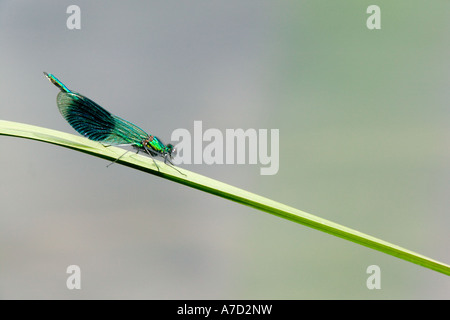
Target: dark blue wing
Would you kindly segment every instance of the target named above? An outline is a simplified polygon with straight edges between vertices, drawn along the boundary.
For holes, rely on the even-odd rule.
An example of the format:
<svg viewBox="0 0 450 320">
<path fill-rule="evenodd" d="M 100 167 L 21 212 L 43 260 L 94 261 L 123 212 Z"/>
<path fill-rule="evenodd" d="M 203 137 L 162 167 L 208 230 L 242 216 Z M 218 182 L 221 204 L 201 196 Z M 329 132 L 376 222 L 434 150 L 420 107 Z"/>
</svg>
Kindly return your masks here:
<svg viewBox="0 0 450 320">
<path fill-rule="evenodd" d="M 78 93 L 60 91 L 57 97 L 57 105 L 62 115 L 77 132 L 86 137 L 92 140 L 107 143 L 112 145 L 127 144 L 141 145 L 141 142 L 149 137 L 147 133 L 138 127 L 131 123 L 112 114 L 88 98 Z"/>
</svg>

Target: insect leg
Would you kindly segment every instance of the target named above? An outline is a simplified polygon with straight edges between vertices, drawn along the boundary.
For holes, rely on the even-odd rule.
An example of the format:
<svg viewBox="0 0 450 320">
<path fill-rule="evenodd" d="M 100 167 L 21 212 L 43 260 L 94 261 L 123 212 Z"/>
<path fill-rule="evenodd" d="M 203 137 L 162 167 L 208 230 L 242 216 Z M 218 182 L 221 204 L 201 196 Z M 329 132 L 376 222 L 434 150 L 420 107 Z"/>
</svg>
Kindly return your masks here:
<svg viewBox="0 0 450 320">
<path fill-rule="evenodd" d="M 164 157 L 164 163 L 169 166 L 171 167 L 179 173 L 185 176 L 187 175 L 178 170 L 175 166 L 170 160 L 168 157 L 168 155 L 167 155 L 165 156 Z"/>
<path fill-rule="evenodd" d="M 155 156 L 157 156 L 157 154 L 151 150 L 144 144 L 143 143 L 143 148 L 146 153 L 150 155 L 154 163 L 158 170 L 159 172 L 160 170 L 160 169 L 155 160 L 154 159 Z"/>
<path fill-rule="evenodd" d="M 108 167 L 115 163 L 127 153 L 129 152 L 128 150 L 112 162 L 105 167 Z"/>
</svg>

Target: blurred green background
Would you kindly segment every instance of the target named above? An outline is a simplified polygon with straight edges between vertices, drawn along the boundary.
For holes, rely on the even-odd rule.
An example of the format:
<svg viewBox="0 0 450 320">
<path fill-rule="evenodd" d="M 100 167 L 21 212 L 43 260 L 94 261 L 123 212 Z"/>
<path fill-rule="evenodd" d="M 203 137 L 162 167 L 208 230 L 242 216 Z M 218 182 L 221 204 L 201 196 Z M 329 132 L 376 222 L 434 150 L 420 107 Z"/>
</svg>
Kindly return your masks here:
<svg viewBox="0 0 450 320">
<path fill-rule="evenodd" d="M 259 176 L 259 165 L 181 165 L 187 168 L 410 249 L 449 264 L 450 191 L 449 149 L 450 53 L 450 1 L 262 1 L 57 1 L 0 1 L 0 118 L 75 133 L 58 112 L 55 100 L 57 90 L 43 77 L 43 70 L 54 74 L 68 86 L 167 142 L 175 128 L 192 129 L 194 120 L 203 120 L 203 128 L 280 129 L 280 170 L 276 176 Z M 338 238 L 118 165 L 106 168 L 108 162 L 48 144 L 0 136 L 0 298 L 114 299 L 119 298 L 148 299 L 449 299 L 450 279 L 446 276 Z M 66 267 L 72 264 L 81 266 L 81 290 L 66 289 Z M 366 268 L 374 263 L 381 268 L 381 290 L 366 289 Z M 67 7 L 73 3 L 81 7 L 81 30 L 66 29 Z M 374 4 L 381 7 L 381 31 L 366 28 L 367 6 Z"/>
</svg>

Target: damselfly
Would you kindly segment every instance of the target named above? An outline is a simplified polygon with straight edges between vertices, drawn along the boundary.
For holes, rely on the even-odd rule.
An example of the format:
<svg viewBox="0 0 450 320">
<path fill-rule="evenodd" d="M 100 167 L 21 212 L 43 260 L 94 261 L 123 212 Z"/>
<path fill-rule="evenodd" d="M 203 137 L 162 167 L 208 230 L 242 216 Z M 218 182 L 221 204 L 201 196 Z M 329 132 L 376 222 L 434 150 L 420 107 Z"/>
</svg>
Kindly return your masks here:
<svg viewBox="0 0 450 320">
<path fill-rule="evenodd" d="M 57 105 L 61 114 L 76 131 L 82 135 L 92 140 L 100 142 L 106 145 L 130 145 L 139 151 L 143 150 L 152 157 L 159 156 L 163 158 L 165 163 L 169 163 L 173 166 L 171 160 L 175 150 L 173 145 L 169 144 L 165 145 L 161 140 L 155 136 L 148 134 L 140 128 L 132 123 L 112 114 L 90 99 L 80 94 L 69 89 L 53 75 L 43 72 L 49 81 L 61 90 L 57 96 Z M 124 154 L 115 160 L 116 161 L 121 158 Z M 159 169 L 158 165 L 154 162 L 157 168 Z M 180 173 L 180 171 L 172 167 Z"/>
</svg>

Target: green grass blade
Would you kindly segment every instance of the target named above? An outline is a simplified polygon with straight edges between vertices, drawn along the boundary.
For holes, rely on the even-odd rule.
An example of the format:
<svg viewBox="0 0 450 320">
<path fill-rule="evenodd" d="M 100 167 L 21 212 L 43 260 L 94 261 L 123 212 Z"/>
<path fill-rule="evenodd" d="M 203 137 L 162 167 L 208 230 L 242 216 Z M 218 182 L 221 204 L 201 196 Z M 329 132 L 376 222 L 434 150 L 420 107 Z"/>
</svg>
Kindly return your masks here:
<svg viewBox="0 0 450 320">
<path fill-rule="evenodd" d="M 117 163 L 127 166 L 171 180 L 193 188 L 219 196 L 254 208 L 294 222 L 316 229 L 353 242 L 445 274 L 450 276 L 450 266 L 390 243 L 338 224 L 266 198 L 181 168 L 177 167 L 185 176 L 158 160 L 159 172 L 154 163 L 148 157 L 129 152 L 119 159 Z M 123 149 L 115 147 L 105 147 L 99 143 L 87 139 L 83 137 L 35 126 L 0 120 L 0 135 L 12 136 L 36 140 L 62 146 L 109 160 L 114 161 L 124 153 Z"/>
</svg>

